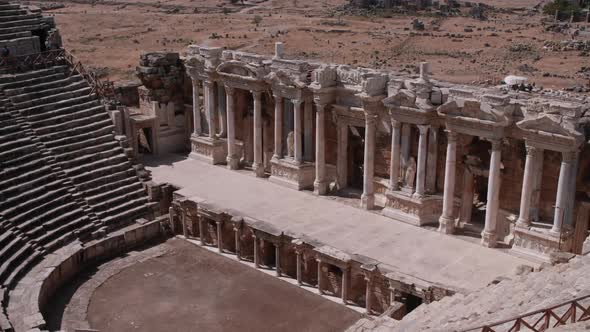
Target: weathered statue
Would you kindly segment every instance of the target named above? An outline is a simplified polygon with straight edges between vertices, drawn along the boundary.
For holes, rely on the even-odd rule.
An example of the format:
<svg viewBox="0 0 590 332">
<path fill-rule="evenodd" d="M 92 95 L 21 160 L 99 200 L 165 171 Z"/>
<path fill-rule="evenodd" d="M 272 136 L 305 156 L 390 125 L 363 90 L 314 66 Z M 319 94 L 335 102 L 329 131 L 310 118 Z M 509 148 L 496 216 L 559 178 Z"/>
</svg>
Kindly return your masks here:
<svg viewBox="0 0 590 332">
<path fill-rule="evenodd" d="M 410 157 L 408 161 L 405 176 L 404 178 L 406 187 L 413 188 L 414 188 L 415 179 L 417 167 L 416 161 L 414 157 Z"/>
<path fill-rule="evenodd" d="M 287 138 L 287 153 L 288 157 L 293 158 L 294 156 L 294 132 L 292 131 L 288 133 Z"/>
</svg>

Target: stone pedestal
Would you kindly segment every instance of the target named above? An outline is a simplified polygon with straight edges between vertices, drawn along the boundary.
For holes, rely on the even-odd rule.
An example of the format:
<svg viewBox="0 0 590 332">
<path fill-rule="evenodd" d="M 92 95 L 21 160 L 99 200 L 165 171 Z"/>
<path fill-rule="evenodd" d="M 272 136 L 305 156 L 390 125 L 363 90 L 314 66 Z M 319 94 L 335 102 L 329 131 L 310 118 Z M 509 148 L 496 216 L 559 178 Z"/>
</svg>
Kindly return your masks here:
<svg viewBox="0 0 590 332">
<path fill-rule="evenodd" d="M 271 176 L 268 181 L 297 190 L 308 189 L 313 189 L 313 187 L 315 176 L 315 165 L 312 163 L 297 163 L 296 161 L 288 159 L 279 159 L 273 158 L 271 161 Z"/>
<path fill-rule="evenodd" d="M 211 139 L 208 137 L 197 137 L 193 136 L 191 139 L 191 150 L 190 157 L 197 160 L 201 160 L 213 164 L 222 164 L 226 162 L 227 148 L 227 144 L 225 140 L 215 139 Z"/>
<path fill-rule="evenodd" d="M 532 259 L 544 262 L 550 262 L 550 257 L 553 252 L 571 252 L 573 244 L 573 232 L 562 232 L 560 237 L 549 230 L 541 229 L 532 229 L 517 226 L 514 230 L 514 243 L 511 250 L 518 255 L 525 256 Z"/>
<path fill-rule="evenodd" d="M 401 191 L 388 191 L 386 194 L 386 205 L 382 212 L 382 214 L 388 217 L 417 226 L 421 226 L 429 224 L 437 224 L 442 211 L 443 197 L 439 195 L 428 195 L 420 197 Z"/>
</svg>

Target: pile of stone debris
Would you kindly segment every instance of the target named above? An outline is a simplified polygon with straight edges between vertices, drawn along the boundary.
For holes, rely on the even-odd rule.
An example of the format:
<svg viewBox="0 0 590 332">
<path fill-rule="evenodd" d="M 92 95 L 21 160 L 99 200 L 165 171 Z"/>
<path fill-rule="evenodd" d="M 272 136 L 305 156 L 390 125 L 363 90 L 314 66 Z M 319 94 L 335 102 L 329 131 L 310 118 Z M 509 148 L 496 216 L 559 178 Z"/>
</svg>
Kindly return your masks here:
<svg viewBox="0 0 590 332">
<path fill-rule="evenodd" d="M 552 51 L 590 51 L 590 40 L 563 40 L 561 41 L 545 41 L 544 45 L 544 49 Z"/>
</svg>

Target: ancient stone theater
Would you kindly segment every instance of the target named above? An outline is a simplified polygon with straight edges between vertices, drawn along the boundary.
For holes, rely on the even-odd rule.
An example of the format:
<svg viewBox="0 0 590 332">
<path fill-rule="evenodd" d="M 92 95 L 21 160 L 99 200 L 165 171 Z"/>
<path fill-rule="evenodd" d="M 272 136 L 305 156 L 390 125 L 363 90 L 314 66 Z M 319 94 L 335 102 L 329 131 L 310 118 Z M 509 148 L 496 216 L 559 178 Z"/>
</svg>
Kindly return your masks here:
<svg viewBox="0 0 590 332">
<path fill-rule="evenodd" d="M 240 330 L 302 331 L 544 331 L 590 319 L 590 295 L 588 291 L 590 206 L 588 97 L 582 95 L 519 90 L 505 85 L 487 88 L 442 82 L 432 78 L 430 63 L 419 63 L 419 73 L 410 76 L 383 70 L 287 59 L 283 43 L 277 42 L 272 56 L 190 44 L 182 54 L 167 52 L 142 53 L 136 71 L 142 85 L 118 85 L 102 80 L 62 47 L 60 34 L 51 18 L 44 17 L 37 8 L 0 1 L 0 138 L 0 331 L 80 331 L 119 330 L 109 323 L 143 323 L 126 315 L 139 310 L 158 319 L 154 326 L 144 325 L 140 330 L 233 330 L 229 317 L 244 312 L 256 319 L 240 321 Z M 146 296 L 109 319 L 101 315 L 134 296 Z M 180 283 L 177 269 L 185 274 L 187 299 L 173 293 L 173 286 Z M 190 254 L 157 270 L 156 263 L 181 252 Z M 258 294 L 227 300 L 245 290 L 258 288 Z M 201 324 L 212 314 L 221 314 L 210 329 Z M 190 310 L 188 323 L 170 314 Z M 165 281 L 146 286 L 164 272 L 171 273 Z M 146 308 L 167 302 L 170 312 Z M 192 294 L 194 285 L 215 285 Z M 197 302 L 208 312 L 196 314 Z M 271 307 L 286 311 L 268 314 Z M 257 311 L 259 302 L 271 304 Z M 151 291 L 165 285 L 161 294 Z"/>
</svg>

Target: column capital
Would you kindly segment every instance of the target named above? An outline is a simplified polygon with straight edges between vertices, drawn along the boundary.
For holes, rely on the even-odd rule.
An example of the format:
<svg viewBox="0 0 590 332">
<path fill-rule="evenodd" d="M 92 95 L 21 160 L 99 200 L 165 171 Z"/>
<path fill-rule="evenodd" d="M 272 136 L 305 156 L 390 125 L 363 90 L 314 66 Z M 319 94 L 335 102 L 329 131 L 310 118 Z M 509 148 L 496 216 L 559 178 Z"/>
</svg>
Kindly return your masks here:
<svg viewBox="0 0 590 332">
<path fill-rule="evenodd" d="M 502 146 L 502 139 L 492 138 L 488 139 L 487 140 L 491 143 L 492 147 L 492 151 L 496 151 L 501 150 Z"/>
<path fill-rule="evenodd" d="M 367 125 L 371 125 L 376 123 L 378 118 L 378 115 L 374 113 L 371 113 L 365 112 L 365 120 Z"/>
<path fill-rule="evenodd" d="M 195 86 L 198 87 L 200 82 L 200 81 L 197 77 L 193 78 L 191 75 L 192 86 L 195 87 Z"/>
<path fill-rule="evenodd" d="M 428 124 L 424 125 L 417 125 L 418 129 L 419 129 L 420 135 L 425 135 L 427 134 L 429 129 L 430 129 L 430 125 Z"/>
<path fill-rule="evenodd" d="M 291 101 L 295 107 L 301 107 L 301 105 L 303 102 L 303 100 L 301 99 L 291 99 Z"/>
<path fill-rule="evenodd" d="M 395 129 L 400 129 L 402 125 L 402 123 L 400 121 L 396 120 L 393 118 L 390 119 L 390 120 L 392 127 L 397 128 Z"/>
<path fill-rule="evenodd" d="M 211 88 L 213 88 L 213 86 L 215 82 L 213 80 L 207 79 L 203 81 L 203 83 L 204 87 Z"/>
<path fill-rule="evenodd" d="M 233 87 L 229 86 L 226 84 L 225 83 L 224 87 L 226 95 L 233 96 L 235 92 L 236 89 Z"/>
<path fill-rule="evenodd" d="M 254 98 L 259 99 L 261 98 L 262 92 L 263 91 L 251 90 L 251 92 Z"/>
<path fill-rule="evenodd" d="M 273 92 L 273 97 L 275 101 L 275 104 L 283 103 L 283 96 L 278 94 L 275 92 Z"/>
<path fill-rule="evenodd" d="M 453 130 L 446 129 L 445 131 L 447 134 L 448 141 L 451 141 L 456 142 L 458 138 L 458 135 L 456 131 L 451 131 Z"/>
<path fill-rule="evenodd" d="M 527 155 L 534 157 L 541 151 L 543 150 L 535 146 L 529 145 L 531 144 L 527 144 L 525 145 L 526 149 Z"/>
<path fill-rule="evenodd" d="M 569 163 L 573 162 L 575 160 L 578 153 L 577 151 L 564 151 L 566 152 L 562 152 L 562 162 Z"/>
<path fill-rule="evenodd" d="M 315 101 L 316 109 L 317 112 L 323 112 L 325 111 L 328 104 L 326 103 L 322 103 Z"/>
</svg>

